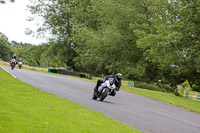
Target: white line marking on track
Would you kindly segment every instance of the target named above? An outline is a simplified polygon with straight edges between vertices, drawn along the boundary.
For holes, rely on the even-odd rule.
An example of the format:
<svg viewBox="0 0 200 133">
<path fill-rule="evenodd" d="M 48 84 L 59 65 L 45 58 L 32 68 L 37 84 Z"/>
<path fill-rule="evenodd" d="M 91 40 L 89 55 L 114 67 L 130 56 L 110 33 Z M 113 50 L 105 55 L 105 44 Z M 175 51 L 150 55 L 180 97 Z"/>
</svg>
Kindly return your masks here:
<svg viewBox="0 0 200 133">
<path fill-rule="evenodd" d="M 15 76 L 5 69 L 1 66 L 0 66 L 3 70 L 9 73 L 9 74 L 15 78 L 17 78 Z"/>
</svg>

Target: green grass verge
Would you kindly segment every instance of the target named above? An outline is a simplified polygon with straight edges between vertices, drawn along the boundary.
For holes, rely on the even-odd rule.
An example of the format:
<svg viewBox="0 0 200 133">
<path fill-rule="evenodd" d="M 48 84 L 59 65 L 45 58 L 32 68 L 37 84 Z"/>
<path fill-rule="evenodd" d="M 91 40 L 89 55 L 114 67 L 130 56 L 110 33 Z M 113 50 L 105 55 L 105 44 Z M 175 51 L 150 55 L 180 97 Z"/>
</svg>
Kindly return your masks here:
<svg viewBox="0 0 200 133">
<path fill-rule="evenodd" d="M 190 110 L 195 112 L 200 113 L 200 102 L 191 100 L 190 99 L 186 99 L 182 97 L 176 96 L 172 94 L 160 92 L 148 90 L 144 89 L 128 87 L 129 86 L 122 86 L 122 89 L 129 92 L 140 95 L 154 99 L 168 103 L 174 105 Z"/>
<path fill-rule="evenodd" d="M 20 81 L 20 80 L 14 78 L 0 68 L 0 132 L 11 133 L 15 132 L 16 133 L 31 132 L 40 133 L 59 133 L 63 132 L 72 133 L 103 133 L 101 132 L 118 133 L 141 132 L 133 128 L 124 124 L 111 119 L 107 117 L 103 114 L 88 109 L 76 103 L 70 102 L 69 100 L 57 97 L 53 95 L 40 90 Z"/>
</svg>

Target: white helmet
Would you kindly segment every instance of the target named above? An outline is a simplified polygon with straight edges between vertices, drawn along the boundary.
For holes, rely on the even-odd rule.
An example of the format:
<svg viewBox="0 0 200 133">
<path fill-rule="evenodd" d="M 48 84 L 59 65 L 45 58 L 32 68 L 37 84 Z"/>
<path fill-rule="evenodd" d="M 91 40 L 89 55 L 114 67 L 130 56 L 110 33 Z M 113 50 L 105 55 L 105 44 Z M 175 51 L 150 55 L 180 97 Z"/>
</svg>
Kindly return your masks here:
<svg viewBox="0 0 200 133">
<path fill-rule="evenodd" d="M 117 81 L 121 81 L 122 77 L 122 74 L 121 73 L 117 73 L 115 76 L 115 77 Z"/>
</svg>

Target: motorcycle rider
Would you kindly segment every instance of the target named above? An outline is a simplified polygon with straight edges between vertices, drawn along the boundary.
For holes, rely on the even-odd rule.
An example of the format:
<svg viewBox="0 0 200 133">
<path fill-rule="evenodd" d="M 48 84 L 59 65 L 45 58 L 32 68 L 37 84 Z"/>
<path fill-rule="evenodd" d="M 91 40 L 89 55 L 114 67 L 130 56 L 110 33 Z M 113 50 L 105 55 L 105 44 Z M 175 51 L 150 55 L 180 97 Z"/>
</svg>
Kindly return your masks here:
<svg viewBox="0 0 200 133">
<path fill-rule="evenodd" d="M 18 66 L 22 65 L 21 66 L 22 68 L 23 60 L 22 62 L 21 57 L 18 62 Z M 20 62 L 21 62 L 21 63 L 20 64 Z"/>
<path fill-rule="evenodd" d="M 13 54 L 11 58 L 10 59 L 10 63 L 11 65 L 11 60 L 14 59 L 17 61 L 15 63 L 17 64 L 18 63 L 17 60 L 16 54 Z"/>
<path fill-rule="evenodd" d="M 102 79 L 100 79 L 98 80 L 96 85 L 94 89 L 95 93 L 96 91 L 98 95 L 99 94 L 103 88 L 104 87 L 99 87 L 100 85 L 110 78 L 113 78 L 114 79 L 114 83 L 116 87 L 114 91 L 113 89 L 113 92 L 109 95 L 114 96 L 116 95 L 116 91 L 120 91 L 119 90 L 121 86 L 121 84 L 122 74 L 120 73 L 115 74 L 117 75 L 110 75 L 106 76 Z"/>
<path fill-rule="evenodd" d="M 18 63 L 21 62 L 23 63 L 21 59 L 21 57 L 18 62 Z"/>
</svg>

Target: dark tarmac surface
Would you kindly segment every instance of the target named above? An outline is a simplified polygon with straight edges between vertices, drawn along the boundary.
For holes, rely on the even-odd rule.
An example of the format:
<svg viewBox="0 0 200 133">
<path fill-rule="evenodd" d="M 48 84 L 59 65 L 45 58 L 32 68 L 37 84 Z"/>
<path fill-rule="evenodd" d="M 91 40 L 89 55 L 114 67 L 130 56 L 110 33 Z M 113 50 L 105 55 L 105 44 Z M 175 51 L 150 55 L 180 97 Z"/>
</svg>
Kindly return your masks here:
<svg viewBox="0 0 200 133">
<path fill-rule="evenodd" d="M 200 133 L 200 114 L 189 111 L 172 105 L 151 99 L 141 96 L 126 92 L 121 90 L 117 93 L 115 97 L 108 96 L 105 101 L 101 102 L 97 100 L 92 100 L 93 89 L 95 85 L 94 83 L 84 81 L 67 77 L 48 74 L 31 71 L 17 69 L 11 70 L 11 68 L 3 66 L 4 70 L 5 69 L 22 81 L 29 84 L 42 90 L 53 94 L 59 97 L 68 99 L 73 102 L 78 103 L 90 109 L 103 113 L 107 116 L 111 118 L 124 123 L 147 133 Z"/>
</svg>

